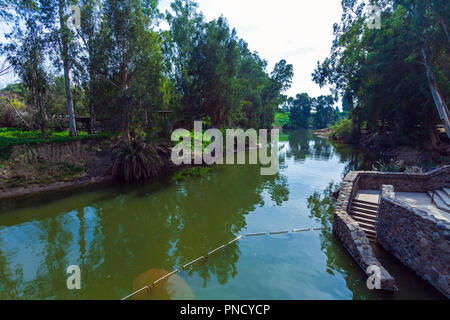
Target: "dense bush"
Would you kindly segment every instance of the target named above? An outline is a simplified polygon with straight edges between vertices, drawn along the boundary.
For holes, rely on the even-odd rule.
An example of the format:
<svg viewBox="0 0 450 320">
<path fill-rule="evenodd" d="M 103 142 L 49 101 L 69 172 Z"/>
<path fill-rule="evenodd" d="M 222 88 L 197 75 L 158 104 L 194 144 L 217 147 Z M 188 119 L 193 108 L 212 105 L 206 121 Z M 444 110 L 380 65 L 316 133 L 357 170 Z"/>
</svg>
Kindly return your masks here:
<svg viewBox="0 0 450 320">
<path fill-rule="evenodd" d="M 289 112 L 285 112 L 287 113 L 275 113 L 273 126 L 277 126 L 287 128 L 290 126 L 290 117 Z"/>
<path fill-rule="evenodd" d="M 341 119 L 341 120 L 331 127 L 330 128 L 331 131 L 329 136 L 331 139 L 338 140 L 348 141 L 351 139 L 352 133 L 352 120 L 350 119 Z"/>
<path fill-rule="evenodd" d="M 140 138 L 133 138 L 130 144 L 127 144 L 120 142 L 113 147 L 113 154 L 114 158 L 112 168 L 113 175 L 127 182 L 145 180 L 156 176 L 160 173 L 163 166 L 166 161 L 170 156 L 170 149 L 165 145 L 161 143 L 147 142 Z"/>
<path fill-rule="evenodd" d="M 392 159 L 388 160 L 390 161 L 385 161 L 381 160 L 377 161 L 373 166 L 373 170 L 375 171 L 384 172 L 403 172 L 407 169 L 404 164 L 403 161 L 399 161 Z"/>
</svg>

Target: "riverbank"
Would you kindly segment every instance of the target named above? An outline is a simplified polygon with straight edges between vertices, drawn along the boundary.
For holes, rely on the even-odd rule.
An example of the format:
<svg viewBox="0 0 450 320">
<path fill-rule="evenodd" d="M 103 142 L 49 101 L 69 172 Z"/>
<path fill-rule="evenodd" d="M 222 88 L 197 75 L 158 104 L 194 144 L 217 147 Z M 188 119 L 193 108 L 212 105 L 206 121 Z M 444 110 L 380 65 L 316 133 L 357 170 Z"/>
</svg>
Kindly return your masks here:
<svg viewBox="0 0 450 320">
<path fill-rule="evenodd" d="M 115 173 L 113 167 L 116 160 L 114 155 L 115 143 L 111 138 L 99 139 L 45 143 L 30 145 L 23 145 L 11 146 L 10 153 L 7 158 L 0 159 L 0 200 L 6 200 L 37 195 L 41 193 L 72 190 L 112 181 L 123 182 Z M 197 172 L 194 165 L 183 164 L 175 166 L 170 160 L 169 153 L 165 152 L 158 162 L 152 164 L 158 166 L 158 170 L 149 180 L 157 180 L 164 176 L 181 171 L 175 179 L 199 175 L 201 171 Z M 246 151 L 252 148 L 247 145 L 241 151 L 237 145 L 233 152 Z M 254 148 L 261 148 L 260 144 Z M 185 173 L 183 169 L 189 169 Z M 155 159 L 146 159 L 150 161 Z"/>
<path fill-rule="evenodd" d="M 0 201 L 8 199 L 8 200 L 13 199 L 49 192 L 70 190 L 74 190 L 86 187 L 103 183 L 111 182 L 116 180 L 116 178 L 112 176 L 103 176 L 99 177 L 84 178 L 71 181 L 64 182 L 58 181 L 59 182 L 54 182 L 48 185 L 30 186 L 17 187 L 9 189 L 3 190 L 0 194 Z"/>
<path fill-rule="evenodd" d="M 329 128 L 323 128 L 325 129 L 315 130 L 312 132 L 317 136 L 321 138 L 327 139 L 331 139 L 330 138 L 331 129 Z"/>
<path fill-rule="evenodd" d="M 369 170 L 371 165 L 359 151 L 348 146 L 336 147 L 327 141 L 312 135 L 310 131 L 288 132 L 290 138 L 280 144 L 280 170 L 278 175 L 261 176 L 259 165 L 232 165 L 214 166 L 204 175 L 175 180 L 167 176 L 148 182 L 129 184 L 110 182 L 100 185 L 61 192 L 50 192 L 36 196 L 29 196 L 0 205 L 0 238 L 2 242 L 0 269 L 4 271 L 0 299 L 120 299 L 132 292 L 134 283 L 155 270 L 171 271 L 182 268 L 185 264 L 242 235 L 266 231 L 332 227 L 334 205 L 329 191 L 331 182 L 339 182 L 348 169 Z M 190 271 L 178 274 L 186 282 L 196 299 L 322 299 L 443 299 L 442 295 L 428 283 L 390 256 L 380 261 L 395 279 L 400 291 L 393 293 L 367 289 L 366 277 L 330 229 L 312 231 L 244 238 L 221 254 L 212 255 L 206 263 L 193 264 Z M 66 270 L 68 264 L 81 266 L 83 275 L 83 290 L 66 290 Z M 184 298 L 182 288 L 172 287 L 169 298 Z M 28 276 L 24 278 L 18 270 L 25 270 Z"/>
<path fill-rule="evenodd" d="M 427 171 L 446 165 L 450 164 L 450 155 L 446 151 L 440 152 L 433 148 L 431 144 L 424 149 L 415 148 L 407 146 L 388 147 L 388 146 L 381 148 L 378 144 L 374 136 L 363 132 L 362 135 L 357 144 L 349 143 L 342 139 L 332 139 L 330 135 L 332 130 L 328 127 L 323 129 L 313 131 L 313 134 L 321 138 L 336 142 L 342 144 L 355 146 L 365 152 L 372 154 L 384 164 L 387 162 L 399 164 L 400 167 L 408 167 L 412 170 L 423 170 Z M 446 150 L 448 149 L 445 145 L 441 149 Z M 440 142 L 441 146 L 445 143 Z"/>
</svg>

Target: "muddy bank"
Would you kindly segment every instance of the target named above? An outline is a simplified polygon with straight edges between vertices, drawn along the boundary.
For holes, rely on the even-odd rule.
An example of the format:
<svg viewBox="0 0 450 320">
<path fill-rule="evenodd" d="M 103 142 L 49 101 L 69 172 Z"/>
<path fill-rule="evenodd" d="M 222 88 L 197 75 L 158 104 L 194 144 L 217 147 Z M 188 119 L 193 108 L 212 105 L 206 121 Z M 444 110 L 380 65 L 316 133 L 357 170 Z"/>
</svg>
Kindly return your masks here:
<svg viewBox="0 0 450 320">
<path fill-rule="evenodd" d="M 326 139 L 330 139 L 329 134 L 330 136 L 331 130 L 330 128 L 323 128 L 325 129 L 315 130 L 313 131 L 313 135 L 314 134 L 319 137 L 322 138 Z"/>
<path fill-rule="evenodd" d="M 32 195 L 37 195 L 48 192 L 59 191 L 65 191 L 74 190 L 98 184 L 110 182 L 115 181 L 115 177 L 111 176 L 105 176 L 99 177 L 84 178 L 71 181 L 63 182 L 55 182 L 48 185 L 34 186 L 30 186 L 18 187 L 5 190 L 2 190 L 0 194 L 0 201 L 8 199 L 12 199 L 19 198 Z"/>
</svg>

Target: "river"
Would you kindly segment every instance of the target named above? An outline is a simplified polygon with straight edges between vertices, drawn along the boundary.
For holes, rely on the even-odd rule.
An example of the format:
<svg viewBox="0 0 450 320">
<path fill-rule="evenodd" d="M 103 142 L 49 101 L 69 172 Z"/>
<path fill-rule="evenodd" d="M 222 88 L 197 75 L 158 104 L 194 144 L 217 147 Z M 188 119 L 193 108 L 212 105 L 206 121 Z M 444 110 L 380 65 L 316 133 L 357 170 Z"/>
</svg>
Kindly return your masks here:
<svg viewBox="0 0 450 320">
<path fill-rule="evenodd" d="M 286 133 L 280 143 L 280 170 L 277 176 L 261 176 L 259 165 L 232 165 L 216 166 L 204 175 L 177 181 L 167 177 L 156 182 L 130 186 L 108 185 L 63 194 L 57 193 L 4 204 L 0 211 L 0 299 L 120 299 L 142 286 L 237 237 L 249 233 L 331 226 L 333 206 L 329 191 L 332 183 L 338 183 L 349 170 L 371 168 L 372 161 L 369 156 L 348 146 L 332 144 L 305 131 Z M 376 254 L 395 279 L 400 290 L 396 293 L 374 292 L 367 289 L 365 276 L 330 230 L 247 237 L 180 273 L 161 288 L 149 294 L 150 298 L 167 299 L 443 299 L 440 293 L 403 266 L 388 254 L 377 248 Z M 79 266 L 81 273 L 81 290 L 69 290 L 66 285 L 67 269 L 71 265 Z"/>
</svg>

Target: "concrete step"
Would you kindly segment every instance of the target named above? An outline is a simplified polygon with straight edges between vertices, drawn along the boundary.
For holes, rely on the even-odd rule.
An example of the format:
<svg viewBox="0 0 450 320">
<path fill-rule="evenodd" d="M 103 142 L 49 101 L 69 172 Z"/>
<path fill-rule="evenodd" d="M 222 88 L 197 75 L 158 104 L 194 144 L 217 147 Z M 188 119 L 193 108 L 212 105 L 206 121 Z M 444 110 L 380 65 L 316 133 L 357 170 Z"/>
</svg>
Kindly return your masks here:
<svg viewBox="0 0 450 320">
<path fill-rule="evenodd" d="M 442 189 L 447 195 L 448 196 L 450 197 L 450 189 L 448 188 L 442 188 Z"/>
<path fill-rule="evenodd" d="M 437 195 L 449 208 L 450 206 L 450 197 L 442 190 L 437 189 L 436 191 L 435 189 L 435 195 Z"/>
<path fill-rule="evenodd" d="M 375 218 L 369 218 L 356 214 L 351 216 L 353 217 L 352 218 L 357 221 L 359 222 L 363 222 L 367 223 L 372 224 L 374 225 L 376 221 Z"/>
<path fill-rule="evenodd" d="M 448 213 L 450 213 L 450 206 L 449 206 L 440 198 L 436 196 L 434 198 L 434 203 L 437 208 Z"/>
<path fill-rule="evenodd" d="M 372 210 L 363 209 L 356 206 L 352 206 L 351 211 L 358 213 L 364 213 L 370 215 L 376 216 L 377 212 Z"/>
<path fill-rule="evenodd" d="M 365 205 L 368 205 L 376 208 L 378 207 L 378 203 L 374 202 L 365 201 L 365 200 L 354 199 L 352 203 L 357 203 Z"/>
<path fill-rule="evenodd" d="M 376 236 L 375 236 L 371 234 L 367 234 L 366 232 L 366 237 L 368 238 L 369 242 L 375 242 L 376 240 Z"/>
<path fill-rule="evenodd" d="M 357 210 L 351 210 L 350 213 L 350 215 L 355 215 L 360 216 L 366 218 L 375 220 L 376 218 L 376 214 L 374 213 L 369 214 L 361 212 Z"/>
<path fill-rule="evenodd" d="M 377 211 L 377 207 L 363 204 L 352 202 L 352 206 L 364 209 L 371 211 L 377 212 L 375 211 Z"/>
<path fill-rule="evenodd" d="M 362 228 L 375 232 L 375 224 L 366 223 L 364 222 L 359 222 L 358 220 L 358 225 Z"/>
<path fill-rule="evenodd" d="M 368 229 L 364 227 L 361 227 L 362 230 L 366 233 L 367 237 L 376 237 L 376 232 L 373 230 Z"/>
</svg>

